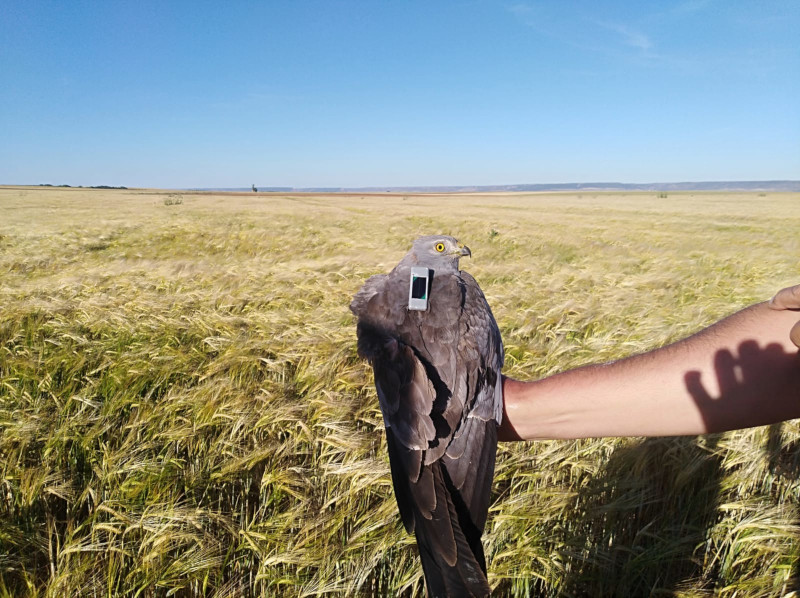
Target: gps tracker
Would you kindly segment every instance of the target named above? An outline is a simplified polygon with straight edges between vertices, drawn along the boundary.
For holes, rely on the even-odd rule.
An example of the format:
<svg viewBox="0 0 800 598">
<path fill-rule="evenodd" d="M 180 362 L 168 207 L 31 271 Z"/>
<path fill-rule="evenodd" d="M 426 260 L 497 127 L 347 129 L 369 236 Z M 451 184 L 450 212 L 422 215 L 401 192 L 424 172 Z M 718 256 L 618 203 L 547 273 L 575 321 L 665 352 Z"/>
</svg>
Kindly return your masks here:
<svg viewBox="0 0 800 598">
<path fill-rule="evenodd" d="M 424 267 L 412 267 L 410 276 L 408 310 L 426 311 L 428 307 L 428 298 L 429 294 L 431 273 L 429 269 Z"/>
</svg>

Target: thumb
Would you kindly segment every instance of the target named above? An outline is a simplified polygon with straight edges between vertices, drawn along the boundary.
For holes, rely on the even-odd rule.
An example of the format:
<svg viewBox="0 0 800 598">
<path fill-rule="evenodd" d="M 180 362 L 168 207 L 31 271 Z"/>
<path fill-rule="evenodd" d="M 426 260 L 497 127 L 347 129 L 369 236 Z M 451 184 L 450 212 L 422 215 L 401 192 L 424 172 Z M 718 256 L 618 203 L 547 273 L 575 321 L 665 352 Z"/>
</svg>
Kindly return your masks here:
<svg viewBox="0 0 800 598">
<path fill-rule="evenodd" d="M 779 291 L 769 302 L 769 307 L 776 310 L 795 309 L 800 309 L 800 285 L 796 285 L 794 286 L 785 288 Z"/>
<path fill-rule="evenodd" d="M 800 349 L 800 321 L 795 324 L 791 330 L 790 334 L 790 338 L 793 343 Z"/>
</svg>

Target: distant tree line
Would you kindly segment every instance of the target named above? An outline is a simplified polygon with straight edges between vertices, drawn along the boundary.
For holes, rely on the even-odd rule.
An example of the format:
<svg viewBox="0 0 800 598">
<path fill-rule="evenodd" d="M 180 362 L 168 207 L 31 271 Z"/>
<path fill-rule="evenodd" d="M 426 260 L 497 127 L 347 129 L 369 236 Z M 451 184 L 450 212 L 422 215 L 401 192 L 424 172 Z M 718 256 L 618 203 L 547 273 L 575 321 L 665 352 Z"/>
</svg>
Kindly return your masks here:
<svg viewBox="0 0 800 598">
<path fill-rule="evenodd" d="M 124 186 L 109 186 L 105 185 L 91 186 L 86 187 L 80 185 L 74 187 L 77 188 L 104 189 L 129 189 Z M 72 186 L 65 184 L 58 185 L 46 184 L 39 184 L 38 186 L 46 187 L 50 187 L 71 188 Z"/>
</svg>

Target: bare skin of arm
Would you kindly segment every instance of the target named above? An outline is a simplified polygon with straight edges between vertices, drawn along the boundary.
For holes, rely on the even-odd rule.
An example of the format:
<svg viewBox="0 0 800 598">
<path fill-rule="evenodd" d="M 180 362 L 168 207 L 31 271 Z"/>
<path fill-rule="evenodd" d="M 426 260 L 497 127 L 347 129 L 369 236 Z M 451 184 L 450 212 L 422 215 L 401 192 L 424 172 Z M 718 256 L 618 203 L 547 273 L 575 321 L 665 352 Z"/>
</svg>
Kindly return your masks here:
<svg viewBox="0 0 800 598">
<path fill-rule="evenodd" d="M 536 381 L 524 382 L 504 378 L 504 418 L 498 438 L 502 441 L 615 436 L 657 436 L 692 435 L 757 426 L 800 417 L 800 355 L 788 332 L 800 335 L 797 310 L 800 306 L 800 286 L 782 290 L 772 301 L 754 305 L 732 315 L 686 339 L 653 351 L 610 363 L 583 367 Z"/>
</svg>

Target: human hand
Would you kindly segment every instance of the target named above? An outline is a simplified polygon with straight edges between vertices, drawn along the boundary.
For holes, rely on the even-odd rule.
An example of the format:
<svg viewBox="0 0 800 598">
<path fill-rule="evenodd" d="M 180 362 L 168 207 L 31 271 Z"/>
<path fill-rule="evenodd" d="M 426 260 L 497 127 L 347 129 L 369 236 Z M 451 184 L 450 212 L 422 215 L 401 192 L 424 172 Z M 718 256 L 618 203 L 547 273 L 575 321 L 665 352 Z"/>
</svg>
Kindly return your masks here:
<svg viewBox="0 0 800 598">
<path fill-rule="evenodd" d="M 800 284 L 794 286 L 785 288 L 778 292 L 769 302 L 769 307 L 778 310 L 800 310 Z M 790 338 L 794 344 L 800 348 L 800 320 L 793 327 L 790 332 Z"/>
</svg>

